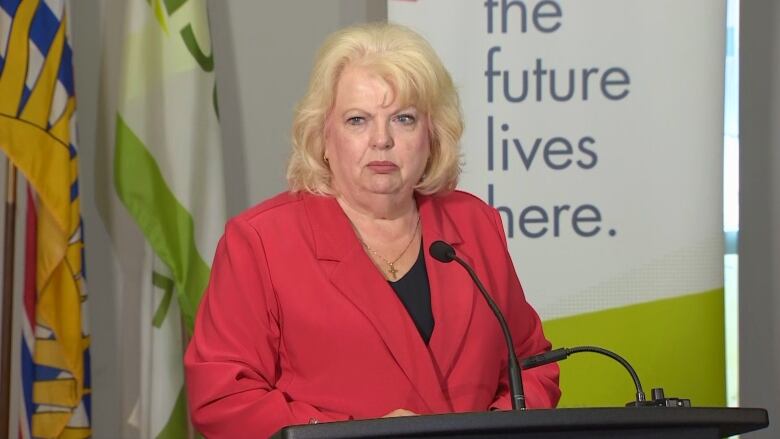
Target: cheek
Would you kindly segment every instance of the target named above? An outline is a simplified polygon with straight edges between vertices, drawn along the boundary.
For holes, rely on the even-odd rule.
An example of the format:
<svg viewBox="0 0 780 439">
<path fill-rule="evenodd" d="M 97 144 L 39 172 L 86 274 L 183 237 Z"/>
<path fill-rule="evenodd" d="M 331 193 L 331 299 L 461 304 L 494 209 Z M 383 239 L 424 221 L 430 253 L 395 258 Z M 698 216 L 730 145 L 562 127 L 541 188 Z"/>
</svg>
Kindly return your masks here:
<svg viewBox="0 0 780 439">
<path fill-rule="evenodd" d="M 419 164 L 419 172 L 421 176 L 421 177 L 428 172 L 427 171 L 427 170 L 430 158 L 430 149 L 426 148 L 425 152 L 421 155 L 422 158 Z"/>
<path fill-rule="evenodd" d="M 339 126 L 329 119 L 327 119 L 323 130 L 324 152 L 328 157 L 330 159 L 334 159 L 343 155 L 343 147 L 347 139 Z"/>
<path fill-rule="evenodd" d="M 353 179 L 360 173 L 361 151 L 359 144 L 353 137 L 344 133 L 340 133 L 338 129 L 333 129 L 329 134 L 325 143 L 325 152 L 329 158 L 331 173 L 338 180 Z"/>
<path fill-rule="evenodd" d="M 330 158 L 328 159 L 339 161 L 339 158 L 343 156 L 344 137 L 339 133 L 338 129 L 331 128 L 326 130 L 325 134 L 324 149 L 325 154 Z"/>
<path fill-rule="evenodd" d="M 343 135 L 335 134 L 329 143 L 329 154 L 337 160 L 341 166 L 347 165 L 355 160 L 354 149 L 349 137 Z"/>
<path fill-rule="evenodd" d="M 419 141 L 420 147 L 422 149 L 426 152 L 423 153 L 427 156 L 430 155 L 431 143 L 431 137 L 430 126 L 427 122 L 421 129 Z"/>
<path fill-rule="evenodd" d="M 419 156 L 420 166 L 424 169 L 427 163 L 430 158 L 431 153 L 430 138 L 426 130 L 419 140 L 418 146 L 416 149 L 417 158 Z"/>
</svg>

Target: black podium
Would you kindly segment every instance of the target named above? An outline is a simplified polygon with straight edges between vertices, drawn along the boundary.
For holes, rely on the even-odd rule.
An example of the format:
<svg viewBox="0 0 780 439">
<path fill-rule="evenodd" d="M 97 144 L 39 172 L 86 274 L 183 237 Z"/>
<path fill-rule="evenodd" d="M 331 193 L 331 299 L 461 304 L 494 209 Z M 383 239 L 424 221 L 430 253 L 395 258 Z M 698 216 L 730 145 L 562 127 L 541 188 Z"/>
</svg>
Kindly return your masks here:
<svg viewBox="0 0 780 439">
<path fill-rule="evenodd" d="M 518 438 L 527 439 L 598 438 L 610 437 L 621 438 L 720 438 L 765 428 L 768 424 L 767 410 L 751 408 L 706 408 L 628 407 L 624 408 L 598 408 L 560 409 L 451 414 L 339 422 L 286 427 L 275 434 L 274 438 L 296 439 L 335 438 Z"/>
</svg>

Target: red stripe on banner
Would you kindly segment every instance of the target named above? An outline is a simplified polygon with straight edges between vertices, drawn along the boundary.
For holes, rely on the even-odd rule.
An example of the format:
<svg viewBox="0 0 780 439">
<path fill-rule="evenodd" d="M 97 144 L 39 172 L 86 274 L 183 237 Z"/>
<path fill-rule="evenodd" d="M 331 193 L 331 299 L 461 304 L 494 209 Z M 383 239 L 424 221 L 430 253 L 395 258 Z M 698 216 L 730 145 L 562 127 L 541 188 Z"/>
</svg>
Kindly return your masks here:
<svg viewBox="0 0 780 439">
<path fill-rule="evenodd" d="M 32 190 L 28 188 L 25 242 L 25 262 L 24 281 L 23 296 L 24 308 L 30 327 L 34 330 L 36 324 L 35 315 L 36 293 L 37 242 L 37 210 Z"/>
</svg>

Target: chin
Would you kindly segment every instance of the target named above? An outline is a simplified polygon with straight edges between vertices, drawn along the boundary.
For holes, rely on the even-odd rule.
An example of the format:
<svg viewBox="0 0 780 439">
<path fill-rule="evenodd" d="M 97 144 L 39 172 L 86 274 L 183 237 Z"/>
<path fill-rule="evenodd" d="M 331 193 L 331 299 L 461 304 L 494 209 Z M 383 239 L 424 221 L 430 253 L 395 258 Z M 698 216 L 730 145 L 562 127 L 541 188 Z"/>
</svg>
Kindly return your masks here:
<svg viewBox="0 0 780 439">
<path fill-rule="evenodd" d="M 385 195 L 396 194 L 400 192 L 403 192 L 404 188 L 400 182 L 384 181 L 374 181 L 369 184 L 365 186 L 367 191 L 375 194 L 381 194 Z"/>
<path fill-rule="evenodd" d="M 380 195 L 389 195 L 396 194 L 400 192 L 400 189 L 396 188 L 369 188 L 368 191 L 369 192 L 373 194 Z"/>
<path fill-rule="evenodd" d="M 377 195 L 396 195 L 403 194 L 407 192 L 411 195 L 413 192 L 413 188 L 406 188 L 400 185 L 373 185 L 366 188 L 367 192 Z"/>
</svg>

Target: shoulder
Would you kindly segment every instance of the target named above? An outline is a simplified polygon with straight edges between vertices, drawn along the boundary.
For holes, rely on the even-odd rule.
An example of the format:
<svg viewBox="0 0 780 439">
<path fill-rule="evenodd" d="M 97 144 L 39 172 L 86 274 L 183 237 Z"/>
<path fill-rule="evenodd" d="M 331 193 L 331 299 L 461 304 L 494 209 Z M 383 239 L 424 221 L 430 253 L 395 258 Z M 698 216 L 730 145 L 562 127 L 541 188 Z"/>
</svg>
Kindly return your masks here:
<svg viewBox="0 0 780 439">
<path fill-rule="evenodd" d="M 481 206 L 489 209 L 488 204 L 474 194 L 460 190 L 455 190 L 439 195 L 434 195 L 433 197 L 441 202 L 451 204 L 457 204 L 468 205 L 474 207 Z"/>
<path fill-rule="evenodd" d="M 456 190 L 444 194 L 436 195 L 431 198 L 434 209 L 438 212 L 437 216 L 444 221 L 452 224 L 462 235 L 471 231 L 483 241 L 489 236 L 494 236 L 503 242 L 504 238 L 504 232 L 501 217 L 497 210 L 475 195 L 464 191 Z"/>
<path fill-rule="evenodd" d="M 477 196 L 467 192 L 459 190 L 455 190 L 444 194 L 432 196 L 432 198 L 439 207 L 450 215 L 459 216 L 471 217 L 475 215 L 482 218 L 486 217 L 492 219 L 495 215 L 495 209 Z"/>
<path fill-rule="evenodd" d="M 225 226 L 225 235 L 237 234 L 248 236 L 261 235 L 266 237 L 278 235 L 280 231 L 293 229 L 296 223 L 301 223 L 304 216 L 303 198 L 307 195 L 300 193 L 282 192 L 247 209 L 228 220 Z"/>
<path fill-rule="evenodd" d="M 277 219 L 281 217 L 296 215 L 302 208 L 304 194 L 300 193 L 282 192 L 255 205 L 247 209 L 231 219 L 229 223 L 237 222 L 258 225 L 265 221 Z"/>
</svg>

